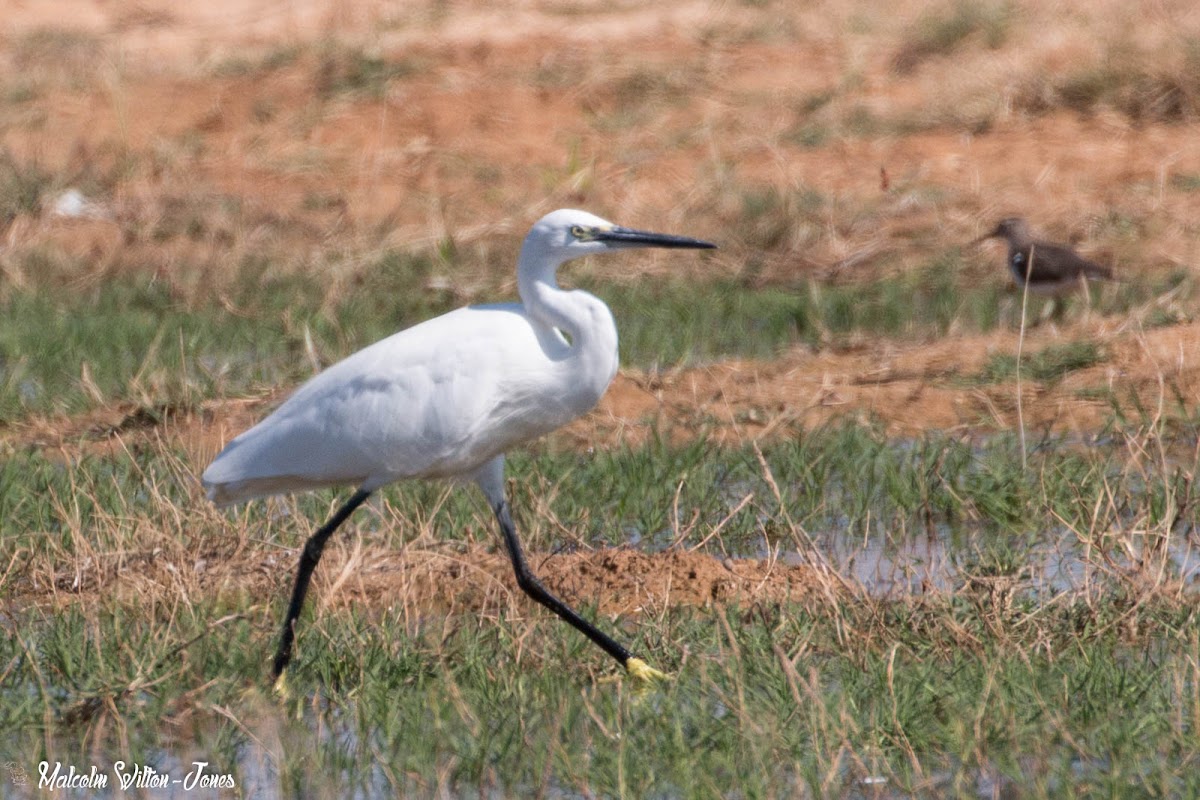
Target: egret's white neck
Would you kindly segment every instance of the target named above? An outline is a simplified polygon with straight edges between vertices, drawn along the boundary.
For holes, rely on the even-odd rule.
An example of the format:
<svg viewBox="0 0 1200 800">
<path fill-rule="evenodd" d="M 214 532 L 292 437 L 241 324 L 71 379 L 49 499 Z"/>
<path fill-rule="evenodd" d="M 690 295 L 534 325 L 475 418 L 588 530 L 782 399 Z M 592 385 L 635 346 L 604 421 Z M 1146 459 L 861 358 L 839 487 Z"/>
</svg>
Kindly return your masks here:
<svg viewBox="0 0 1200 800">
<path fill-rule="evenodd" d="M 526 241 L 521 251 L 517 269 L 518 291 L 527 312 L 535 320 L 545 325 L 561 330 L 574 344 L 582 333 L 581 325 L 584 321 L 579 318 L 578 310 L 569 293 L 562 290 L 557 284 L 556 273 L 562 261 L 534 242 Z"/>
<path fill-rule="evenodd" d="M 564 261 L 558 254 L 534 241 L 527 240 L 522 249 L 518 264 L 518 290 L 527 314 L 533 322 L 562 332 L 570 343 L 570 358 L 575 364 L 573 371 L 578 373 L 575 378 L 588 384 L 601 394 L 617 370 L 617 331 L 610 311 L 600 299 L 582 290 L 563 290 L 557 284 L 556 271 Z"/>
</svg>

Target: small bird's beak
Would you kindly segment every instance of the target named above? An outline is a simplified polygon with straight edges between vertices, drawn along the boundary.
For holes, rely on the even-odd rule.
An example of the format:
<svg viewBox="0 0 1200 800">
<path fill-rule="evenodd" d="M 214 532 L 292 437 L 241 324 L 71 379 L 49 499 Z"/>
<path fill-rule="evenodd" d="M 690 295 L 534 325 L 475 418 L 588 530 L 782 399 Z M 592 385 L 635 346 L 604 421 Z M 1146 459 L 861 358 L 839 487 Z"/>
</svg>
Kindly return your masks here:
<svg viewBox="0 0 1200 800">
<path fill-rule="evenodd" d="M 616 248 L 652 247 L 678 249 L 716 249 L 716 245 L 708 242 L 688 237 L 648 232 L 616 226 L 609 229 L 596 231 L 594 240 L 605 242 Z"/>
</svg>

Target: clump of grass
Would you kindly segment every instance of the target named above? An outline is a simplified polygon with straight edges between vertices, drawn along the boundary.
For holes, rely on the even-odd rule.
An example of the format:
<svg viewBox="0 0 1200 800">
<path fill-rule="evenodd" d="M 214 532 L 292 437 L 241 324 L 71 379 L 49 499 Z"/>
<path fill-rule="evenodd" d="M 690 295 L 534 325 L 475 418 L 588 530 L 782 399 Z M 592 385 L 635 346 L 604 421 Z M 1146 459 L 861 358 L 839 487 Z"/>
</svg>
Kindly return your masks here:
<svg viewBox="0 0 1200 800">
<path fill-rule="evenodd" d="M 907 119 L 884 116 L 868 104 L 855 99 L 863 84 L 862 75 L 852 74 L 845 77 L 836 89 L 828 89 L 800 97 L 794 104 L 795 121 L 783 134 L 783 141 L 806 148 L 819 148 L 835 137 L 864 138 L 885 134 L 901 134 L 914 126 Z"/>
<path fill-rule="evenodd" d="M 44 197 L 53 184 L 53 176 L 36 161 L 21 162 L 6 148 L 0 151 L 0 223 L 7 224 L 19 214 L 35 215 L 40 212 Z"/>
<path fill-rule="evenodd" d="M 1163 53 L 1141 53 L 1127 46 L 1114 46 L 1097 62 L 1083 65 L 1066 73 L 1039 74 L 1028 79 L 1014 97 L 1014 107 L 1040 115 L 1064 108 L 1086 115 L 1102 107 L 1114 109 L 1136 122 L 1182 122 L 1196 119 L 1200 112 L 1200 46 L 1187 47 L 1183 56 L 1175 58 Z"/>
<path fill-rule="evenodd" d="M 14 38 L 11 51 L 13 60 L 18 69 L 27 74 L 34 73 L 40 78 L 71 82 L 91 77 L 102 52 L 102 39 L 94 33 L 78 28 L 48 26 L 33 29 Z"/>
<path fill-rule="evenodd" d="M 1131 73 L 1105 64 L 1099 67 L 1070 74 L 1052 88 L 1060 104 L 1072 110 L 1087 113 L 1102 105 L 1109 105 L 1136 121 L 1177 121 L 1194 117 L 1200 106 L 1199 84 L 1190 86 L 1177 75 L 1143 72 Z"/>
<path fill-rule="evenodd" d="M 647 122 L 653 115 L 660 114 L 664 105 L 678 107 L 687 106 L 708 83 L 708 75 L 704 63 L 686 63 L 679 64 L 648 64 L 620 72 L 593 86 L 587 94 L 597 99 L 598 107 L 594 109 L 593 125 L 601 131 L 622 131 Z"/>
<path fill-rule="evenodd" d="M 1171 176 L 1170 182 L 1171 186 L 1181 191 L 1190 192 L 1200 192 L 1200 175 L 1196 174 L 1182 173 L 1178 173 Z"/>
<path fill-rule="evenodd" d="M 819 190 L 808 186 L 799 186 L 784 190 L 770 186 L 746 191 L 741 194 L 740 220 L 737 227 L 747 246 L 759 251 L 768 251 L 780 249 L 797 250 L 810 244 L 818 237 L 821 226 L 818 215 L 829 201 Z"/>
<path fill-rule="evenodd" d="M 1071 372 L 1090 367 L 1103 362 L 1105 358 L 1102 348 L 1090 341 L 1077 341 L 1059 345 L 1051 345 L 1026 358 L 1021 371 L 1036 381 L 1047 382 L 1058 381 Z M 979 380 L 988 383 L 1006 382 L 1015 378 L 1017 365 L 1015 355 L 997 352 L 991 356 L 979 374 Z"/>
<path fill-rule="evenodd" d="M 220 77 L 236 77 L 274 72 L 290 66 L 298 61 L 305 49 L 296 45 L 284 45 L 272 49 L 264 54 L 253 56 L 238 55 L 224 59 L 214 66 L 213 74 Z"/>
<path fill-rule="evenodd" d="M 393 81 L 409 77 L 417 73 L 420 68 L 419 64 L 409 59 L 394 60 L 331 42 L 320 50 L 314 77 L 314 83 L 317 94 L 326 99 L 347 94 L 376 99 L 384 98 Z"/>
<path fill-rule="evenodd" d="M 980 38 L 987 47 L 994 49 L 1000 47 L 1007 39 L 1013 13 L 1007 2 L 971 2 L 967 0 L 956 0 L 951 4 L 928 12 L 922 15 L 907 33 L 903 44 L 892 60 L 893 69 L 901 73 L 910 73 L 929 58 L 947 55 L 957 50 L 969 39 Z"/>
<path fill-rule="evenodd" d="M 824 146 L 829 140 L 832 134 L 830 127 L 821 123 L 805 122 L 791 128 L 786 135 L 787 141 L 805 148 L 814 149 Z"/>
</svg>

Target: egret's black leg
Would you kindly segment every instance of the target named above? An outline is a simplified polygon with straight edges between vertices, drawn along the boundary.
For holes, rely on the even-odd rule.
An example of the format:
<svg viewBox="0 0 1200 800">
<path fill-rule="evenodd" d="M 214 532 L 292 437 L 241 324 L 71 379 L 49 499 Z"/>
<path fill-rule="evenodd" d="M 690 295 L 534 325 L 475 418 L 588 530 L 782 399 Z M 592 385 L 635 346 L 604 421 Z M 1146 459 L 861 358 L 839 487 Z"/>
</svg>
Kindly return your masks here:
<svg viewBox="0 0 1200 800">
<path fill-rule="evenodd" d="M 274 660 L 273 678 L 278 679 L 290 661 L 294 638 L 294 625 L 301 612 L 312 574 L 321 556 L 326 542 L 331 535 L 350 515 L 359 506 L 369 497 L 370 491 L 359 490 L 335 513 L 331 519 L 308 539 L 301 554 L 292 595 L 283 627 L 277 652 Z"/>
<path fill-rule="evenodd" d="M 503 533 L 519 586 L 527 595 L 550 610 L 589 638 L 624 667 L 629 668 L 632 654 L 606 634 L 601 631 L 548 591 L 529 569 L 524 557 L 511 516 L 507 502 L 502 500 L 494 509 L 498 522 Z"/>
</svg>

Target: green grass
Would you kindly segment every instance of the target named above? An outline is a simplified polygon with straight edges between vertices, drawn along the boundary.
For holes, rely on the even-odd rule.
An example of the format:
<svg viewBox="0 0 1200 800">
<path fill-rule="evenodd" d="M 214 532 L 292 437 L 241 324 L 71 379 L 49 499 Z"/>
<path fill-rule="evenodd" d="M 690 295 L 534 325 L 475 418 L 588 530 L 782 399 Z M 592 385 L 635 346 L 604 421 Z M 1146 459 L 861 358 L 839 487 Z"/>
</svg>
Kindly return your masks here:
<svg viewBox="0 0 1200 800">
<path fill-rule="evenodd" d="M 1187 173 L 1176 173 L 1171 176 L 1170 183 L 1172 187 L 1180 191 L 1187 192 L 1195 192 L 1200 191 L 1200 175 Z"/>
<path fill-rule="evenodd" d="M 1018 444 L 1011 436 L 980 443 L 937 435 L 893 443 L 876 430 L 847 424 L 800 435 L 763 450 L 769 476 L 753 451 L 720 449 L 699 440 L 687 446 L 651 445 L 583 455 L 547 447 L 511 455 L 513 506 L 524 536 L 536 549 L 551 550 L 563 545 L 550 517 L 567 527 L 579 541 L 598 546 L 630 542 L 653 550 L 724 523 L 716 552 L 754 557 L 766 546 L 796 549 L 794 524 L 828 543 L 881 536 L 893 543 L 924 536 L 931 524 L 945 530 L 964 548 L 999 541 L 1020 549 L 1038 540 L 1046 520 L 1087 531 L 1109 496 L 1136 496 L 1145 507 L 1105 511 L 1123 520 L 1136 512 L 1150 524 L 1168 524 L 1169 508 L 1188 508 L 1196 498 L 1183 469 L 1172 476 L 1154 476 L 1121 467 L 1121 447 L 1072 448 L 1050 439 L 1037 445 L 1024 470 Z M 23 559 L 51 557 L 65 548 L 72 559 L 89 555 L 82 542 L 103 551 L 121 552 L 130 528 L 155 530 L 151 546 L 175 553 L 207 538 L 197 534 L 212 521 L 159 520 L 156 505 L 205 508 L 195 476 L 202 466 L 152 448 L 136 448 L 131 457 L 85 457 L 68 463 L 36 453 L 12 453 L 0 466 L 0 515 L 11 532 L 0 551 L 6 559 L 25 547 Z M 439 539 L 492 540 L 492 520 L 473 492 L 455 492 L 446 497 L 440 484 L 414 483 L 387 488 L 383 496 L 400 514 L 376 537 L 383 546 L 399 547 L 412 532 L 404 518 L 419 509 L 440 509 L 428 522 Z M 298 544 L 313 521 L 325 516 L 338 494 L 325 492 L 301 496 L 281 507 L 252 503 L 235 523 L 259 535 Z M 224 533 L 204 546 L 225 554 L 231 545 Z M 1194 426 L 1173 433 L 1182 443 L 1195 434 Z M 737 514 L 729 514 L 748 493 L 754 499 Z M 776 499 L 771 481 L 781 488 Z"/>
<path fill-rule="evenodd" d="M 449 246 L 437 257 L 388 250 L 358 268 L 353 277 L 333 286 L 313 274 L 283 270 L 268 261 L 248 260 L 217 286 L 184 285 L 138 272 L 97 277 L 79 291 L 76 275 L 85 265 L 34 253 L 24 255 L 20 272 L 38 279 L 21 288 L 0 286 L 0 420 L 12 421 L 30 412 L 77 412 L 118 400 L 148 405 L 190 407 L 206 397 L 245 394 L 270 386 L 294 384 L 312 374 L 314 360 L 325 366 L 374 341 L 467 302 L 450 291 L 430 288 L 431 283 L 454 285 L 473 281 L 469 260 Z M 659 367 L 704 363 L 732 356 L 770 358 L 789 347 L 837 347 L 862 335 L 918 340 L 956 331 L 985 331 L 1011 322 L 1003 312 L 1004 283 L 965 286 L 958 257 L 950 254 L 912 272 L 868 282 L 754 287 L 731 281 L 697 283 L 680 280 L 605 283 L 585 269 L 575 282 L 609 302 L 617 322 L 622 363 L 631 367 Z M 1123 310 L 1154 296 L 1162 287 L 1137 284 L 1110 293 L 1098 310 Z M 481 302 L 517 299 L 487 279 L 475 294 Z M 1045 370 L 1062 372 L 1079 366 L 1046 364 Z M 1177 320 L 1173 311 L 1161 323 Z"/>
<path fill-rule="evenodd" d="M 0 303 L 0 420 L 13 419 L 31 411 L 78 412 L 99 403 L 121 400 L 186 407 L 210 396 L 250 391 L 263 385 L 294 383 L 312 373 L 310 353 L 326 364 L 375 340 L 458 305 L 451 297 L 423 290 L 431 262 L 386 255 L 374 263 L 357 290 L 330 310 L 324 308 L 326 287 L 314 277 L 275 274 L 268 264 L 245 263 L 224 297 L 188 303 L 169 282 L 141 276 L 103 280 L 93 290 L 81 292 L 50 285 L 10 292 Z M 33 263 L 30 270 L 67 269 L 59 265 Z"/>
<path fill-rule="evenodd" d="M 761 451 L 664 442 L 585 455 L 544 444 L 510 459 L 514 508 L 530 548 L 542 552 L 568 546 L 562 530 L 590 545 L 637 539 L 643 549 L 701 542 L 746 494 L 754 497 L 706 546 L 715 553 L 762 555 L 764 547 L 803 551 L 810 536 L 821 550 L 879 538 L 896 547 L 938 528 L 951 556 L 947 590 L 880 598 L 867 585 L 800 604 L 694 609 L 602 623 L 677 679 L 647 695 L 605 680 L 613 666 L 575 632 L 531 607 L 519 617 L 393 613 L 385 605 L 311 608 L 303 618 L 290 700 L 275 700 L 266 691 L 264 655 L 273 644 L 294 551 L 316 520 L 327 514 L 335 494 L 327 492 L 220 516 L 199 495 L 195 464 L 167 445 L 137 442 L 108 456 L 12 452 L 0 465 L 1 597 L 13 598 L 0 615 L 0 760 L 22 764 L 32 776 L 40 759 L 108 768 L 117 758 L 177 771 L 195 757 L 269 792 L 386 795 L 582 793 L 603 796 L 841 796 L 861 791 L 865 779 L 885 778 L 893 792 L 970 795 L 979 780 L 1001 781 L 1037 797 L 1140 793 L 1185 796 L 1199 790 L 1198 618 L 1191 594 L 1172 590 L 1180 565 L 1156 557 L 1150 539 L 1183 541 L 1195 502 L 1195 427 L 1173 432 L 1139 423 L 1090 448 L 1055 439 L 1032 445 L 1027 470 L 1011 436 L 981 442 L 940 435 L 895 442 L 869 426 L 841 425 L 786 437 Z M 388 488 L 382 507 L 351 522 L 369 547 L 396 548 L 420 532 L 495 544 L 494 526 L 476 493 L 415 484 Z M 1065 590 L 1021 580 L 1037 549 L 1066 532 L 1089 579 Z M 191 577 L 198 562 L 271 563 L 279 590 L 264 595 L 230 584 L 201 591 Z M 1164 453 L 1163 461 L 1125 460 L 1134 451 Z"/>
<path fill-rule="evenodd" d="M 1101 347 L 1090 341 L 1076 341 L 1058 345 L 1052 345 L 1026 356 L 1022 367 L 1023 375 L 1035 381 L 1056 382 L 1072 371 L 1083 369 L 1105 362 Z M 1017 371 L 1017 360 L 1015 354 L 997 353 L 990 357 L 979 375 L 980 380 L 987 383 L 1006 382 L 1015 379 Z"/>
<path fill-rule="evenodd" d="M 23 162 L 15 158 L 6 150 L 0 150 L 0 223 L 8 224 L 19 214 L 35 214 L 40 210 L 44 195 L 52 184 L 54 177 L 36 161 Z"/>
<path fill-rule="evenodd" d="M 387 615 L 350 612 L 327 615 L 308 629 L 290 700 L 276 703 L 262 693 L 261 640 L 271 629 L 244 619 L 207 629 L 224 611 L 202 603 L 184 612 L 160 607 L 133 616 L 108 602 L 95 611 L 21 615 L 39 637 L 6 637 L 0 644 L 0 662 L 16 664 L 5 693 L 29 699 L 4 704 L 0 719 L 8 733 L 4 756 L 32 766 L 42 758 L 87 764 L 97 761 L 84 747 L 165 768 L 164 753 L 204 756 L 215 772 L 233 772 L 242 787 L 255 779 L 288 795 L 410 795 L 563 792 L 615 797 L 838 796 L 861 791 L 864 778 L 883 777 L 892 791 L 972 796 L 981 774 L 1020 788 L 1024 796 L 1063 797 L 1137 794 L 1191 796 L 1200 790 L 1200 751 L 1194 730 L 1200 707 L 1192 690 L 1197 674 L 1193 614 L 1181 611 L 1144 611 L 1140 636 L 1119 637 L 1104 617 L 1078 607 L 1020 610 L 997 628 L 966 601 L 923 606 L 850 604 L 834 609 L 730 610 L 723 615 L 693 611 L 670 613 L 642 646 L 666 653 L 677 680 L 652 694 L 638 697 L 622 685 L 599 683 L 578 665 L 595 657 L 570 632 L 548 621 L 536 624 L 534 652 L 497 660 L 530 625 L 506 620 L 484 625 L 403 627 Z M 44 730 L 46 705 L 74 717 Z M 88 628 L 107 648 L 80 639 L 79 630 Z M 40 681 L 63 689 L 52 699 L 43 696 Z M 140 692 L 128 688 L 149 680 L 161 681 Z M 174 656 L 170 648 L 198 637 Z"/>
<path fill-rule="evenodd" d="M 1195 456 L 1187 447 L 1197 428 L 1195 423 L 1159 435 L 1154 447 L 1166 447 L 1179 467 L 1164 475 L 1159 465 L 1125 466 L 1126 436 L 1110 437 L 1109 443 L 1078 447 L 1058 438 L 1032 443 L 1026 468 L 1015 437 L 1005 436 L 983 442 L 932 434 L 910 441 L 891 441 L 876 429 L 848 423 L 799 434 L 764 447 L 762 462 L 753 450 L 720 448 L 699 439 L 688 445 L 651 444 L 584 455 L 547 446 L 510 455 L 514 512 L 526 538 L 539 550 L 560 548 L 561 529 L 547 521 L 552 518 L 572 531 L 574 540 L 598 546 L 630 542 L 654 550 L 725 522 L 716 552 L 755 557 L 764 546 L 794 548 L 792 524 L 831 542 L 881 536 L 894 543 L 926 535 L 930 523 L 952 534 L 951 544 L 969 549 L 995 542 L 1021 547 L 1037 541 L 1049 527 L 1088 531 L 1097 523 L 1107 528 L 1132 519 L 1184 533 L 1187 515 L 1171 519 L 1171 509 L 1182 512 L 1200 499 L 1186 477 Z M 123 456 L 84 456 L 67 462 L 32 451 L 11 453 L 0 466 L 0 513 L 10 531 L 0 550 L 6 559 L 19 550 L 49 557 L 64 548 L 71 558 L 89 555 L 85 546 L 118 552 L 132 530 L 154 530 L 153 546 L 177 551 L 207 539 L 197 532 L 213 525 L 211 519 L 158 521 L 159 506 L 205 509 L 195 476 L 203 465 L 189 464 L 175 452 L 139 445 Z M 446 493 L 439 484 L 409 483 L 386 488 L 382 496 L 399 514 L 375 536 L 380 544 L 398 548 L 412 532 L 404 517 L 420 509 L 439 509 L 427 522 L 439 539 L 492 540 L 492 519 L 473 491 Z M 252 503 L 232 524 L 298 545 L 312 522 L 327 514 L 338 493 L 319 491 L 281 505 Z M 222 553 L 230 546 L 224 532 L 207 545 Z M 748 494 L 753 501 L 731 517 L 729 512 Z M 1113 498 L 1132 498 L 1115 506 Z"/>
<path fill-rule="evenodd" d="M 920 17 L 906 34 L 905 41 L 893 59 L 893 68 L 902 73 L 912 72 L 922 61 L 952 53 L 973 37 L 979 37 L 988 48 L 997 49 L 1008 39 L 1013 11 L 1008 3 L 970 2 L 966 0 L 956 0 L 951 4 L 927 12 Z"/>
<path fill-rule="evenodd" d="M 414 76 L 422 72 L 423 66 L 417 59 L 402 59 L 390 58 L 349 47 L 335 41 L 329 41 L 321 48 L 313 75 L 313 82 L 318 95 L 325 99 L 345 95 L 353 95 L 378 100 L 384 98 L 393 82 Z M 276 61 L 270 61 L 273 69 Z"/>
</svg>

